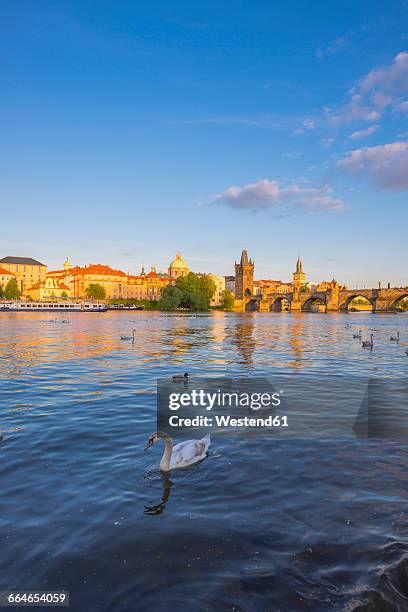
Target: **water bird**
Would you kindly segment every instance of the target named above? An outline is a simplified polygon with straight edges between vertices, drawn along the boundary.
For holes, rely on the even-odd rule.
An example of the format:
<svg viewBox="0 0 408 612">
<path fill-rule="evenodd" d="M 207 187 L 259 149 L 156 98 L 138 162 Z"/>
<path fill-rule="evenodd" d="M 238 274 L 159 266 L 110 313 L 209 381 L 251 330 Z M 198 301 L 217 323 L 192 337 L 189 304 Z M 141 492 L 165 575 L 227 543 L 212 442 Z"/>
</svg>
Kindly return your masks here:
<svg viewBox="0 0 408 612">
<path fill-rule="evenodd" d="M 395 342 L 399 343 L 400 336 L 400 332 L 398 331 L 396 336 L 392 336 L 391 334 L 390 339 L 391 342 Z"/>
<path fill-rule="evenodd" d="M 133 342 L 135 341 L 135 337 L 136 329 L 133 329 L 132 332 L 132 336 L 122 335 L 120 336 L 120 340 L 125 341 L 131 340 Z"/>
<path fill-rule="evenodd" d="M 405 353 L 408 357 L 408 347 L 405 351 Z"/>
<path fill-rule="evenodd" d="M 190 440 L 184 441 L 174 446 L 172 438 L 169 434 L 160 431 L 153 433 L 149 438 L 145 450 L 151 447 L 152 445 L 160 440 L 164 440 L 165 444 L 164 452 L 159 466 L 161 471 L 166 472 L 175 469 L 186 467 L 194 464 L 202 460 L 206 457 L 207 451 L 211 442 L 210 434 L 206 434 L 203 438 L 196 440 Z"/>
<path fill-rule="evenodd" d="M 362 335 L 362 330 L 360 329 L 357 334 L 353 334 L 353 338 L 356 339 L 360 339 L 361 341 Z"/>
<path fill-rule="evenodd" d="M 187 373 L 182 374 L 184 375 L 173 375 L 172 377 L 172 381 L 173 383 L 182 382 L 188 382 L 189 374 Z"/>
<path fill-rule="evenodd" d="M 362 347 L 367 348 L 373 348 L 373 334 L 370 334 L 370 340 L 366 340 L 362 342 Z"/>
</svg>

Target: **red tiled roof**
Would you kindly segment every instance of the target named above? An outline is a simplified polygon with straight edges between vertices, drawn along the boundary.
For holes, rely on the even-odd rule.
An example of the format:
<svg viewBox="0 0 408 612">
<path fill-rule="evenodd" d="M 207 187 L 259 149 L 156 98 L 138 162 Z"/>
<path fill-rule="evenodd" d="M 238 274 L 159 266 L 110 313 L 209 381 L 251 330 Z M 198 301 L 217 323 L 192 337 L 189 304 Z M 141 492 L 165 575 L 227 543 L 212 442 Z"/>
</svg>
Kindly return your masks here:
<svg viewBox="0 0 408 612">
<path fill-rule="evenodd" d="M 106 265 L 98 264 L 90 264 L 84 268 L 77 266 L 75 268 L 71 268 L 69 274 L 72 275 L 85 275 L 89 274 L 98 275 L 105 275 L 126 277 L 126 274 L 122 271 L 113 269 Z"/>
<path fill-rule="evenodd" d="M 0 274 L 2 275 L 6 275 L 15 276 L 15 274 L 7 270 L 4 270 L 6 269 L 0 267 Z"/>
</svg>

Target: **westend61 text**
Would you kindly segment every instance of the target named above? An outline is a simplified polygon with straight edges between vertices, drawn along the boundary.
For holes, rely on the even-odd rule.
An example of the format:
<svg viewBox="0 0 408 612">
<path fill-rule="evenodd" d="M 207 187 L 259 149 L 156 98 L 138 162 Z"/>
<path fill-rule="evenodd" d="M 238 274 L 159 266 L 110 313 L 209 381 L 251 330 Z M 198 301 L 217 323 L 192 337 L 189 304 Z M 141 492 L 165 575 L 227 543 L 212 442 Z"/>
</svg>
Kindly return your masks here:
<svg viewBox="0 0 408 612">
<path fill-rule="evenodd" d="M 188 392 L 178 393 L 171 393 L 169 396 L 169 401 L 168 405 L 170 410 L 177 410 L 183 407 L 195 406 L 204 408 L 209 411 L 216 407 L 247 407 L 256 410 L 267 407 L 276 407 L 280 405 L 281 401 L 279 393 L 252 393 L 222 392 L 219 390 L 215 392 L 207 392 L 202 389 L 198 391 L 194 389 Z"/>
<path fill-rule="evenodd" d="M 267 428 L 276 427 L 288 427 L 288 419 L 286 415 L 280 416 L 270 416 L 263 418 L 248 417 L 236 418 L 229 416 L 214 415 L 216 417 L 198 416 L 191 418 L 174 415 L 169 418 L 169 426 L 176 427 L 227 427 L 263 427 Z"/>
</svg>

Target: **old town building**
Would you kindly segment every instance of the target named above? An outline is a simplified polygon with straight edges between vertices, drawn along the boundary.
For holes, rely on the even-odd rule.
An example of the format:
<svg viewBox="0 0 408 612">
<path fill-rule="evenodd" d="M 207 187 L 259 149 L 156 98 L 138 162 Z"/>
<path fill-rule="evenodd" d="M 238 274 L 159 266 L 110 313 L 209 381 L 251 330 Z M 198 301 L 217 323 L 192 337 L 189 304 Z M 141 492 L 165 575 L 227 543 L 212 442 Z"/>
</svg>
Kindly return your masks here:
<svg viewBox="0 0 408 612">
<path fill-rule="evenodd" d="M 0 267 L 5 270 L 12 273 L 17 282 L 18 288 L 24 296 L 26 289 L 39 282 L 45 280 L 47 269 L 45 265 L 35 259 L 24 257 L 7 256 L 0 260 Z"/>
<path fill-rule="evenodd" d="M 213 281 L 216 288 L 210 303 L 211 306 L 220 306 L 223 300 L 225 292 L 225 276 L 217 276 L 209 272 L 209 276 Z"/>
<path fill-rule="evenodd" d="M 48 276 L 44 281 L 40 281 L 26 290 L 26 295 L 33 300 L 47 300 L 57 298 L 62 298 L 71 297 L 71 288 L 62 281 L 59 281 L 55 278 Z"/>
<path fill-rule="evenodd" d="M 165 274 L 157 272 L 153 265 L 149 273 L 145 275 L 144 268 L 142 268 L 141 274 L 136 276 L 129 275 L 127 279 L 127 298 L 130 299 L 155 301 L 159 300 L 163 288 L 169 285 L 175 283 L 175 279 Z"/>
</svg>

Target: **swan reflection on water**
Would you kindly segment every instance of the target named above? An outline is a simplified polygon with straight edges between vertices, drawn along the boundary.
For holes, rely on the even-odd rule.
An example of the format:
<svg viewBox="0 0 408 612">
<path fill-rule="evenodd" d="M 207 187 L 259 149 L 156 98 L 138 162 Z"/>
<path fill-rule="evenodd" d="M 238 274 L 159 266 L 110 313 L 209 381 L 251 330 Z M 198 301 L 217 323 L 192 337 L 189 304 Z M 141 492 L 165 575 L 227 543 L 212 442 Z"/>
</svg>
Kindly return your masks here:
<svg viewBox="0 0 408 612">
<path fill-rule="evenodd" d="M 160 472 L 161 476 L 162 486 L 162 495 L 161 502 L 155 505 L 144 505 L 144 514 L 151 515 L 158 515 L 162 513 L 165 509 L 170 496 L 170 490 L 173 485 L 173 483 L 170 479 L 168 472 Z"/>
</svg>

